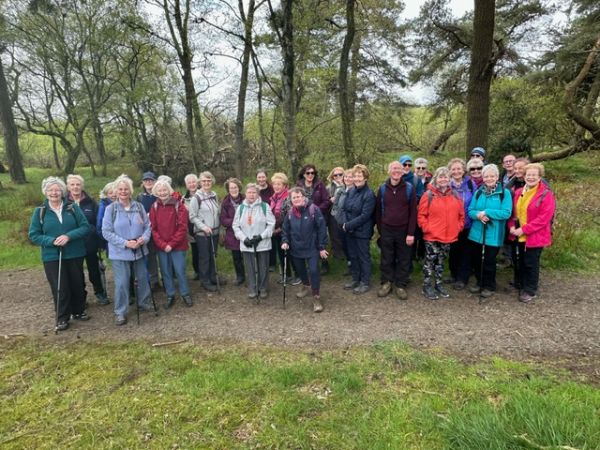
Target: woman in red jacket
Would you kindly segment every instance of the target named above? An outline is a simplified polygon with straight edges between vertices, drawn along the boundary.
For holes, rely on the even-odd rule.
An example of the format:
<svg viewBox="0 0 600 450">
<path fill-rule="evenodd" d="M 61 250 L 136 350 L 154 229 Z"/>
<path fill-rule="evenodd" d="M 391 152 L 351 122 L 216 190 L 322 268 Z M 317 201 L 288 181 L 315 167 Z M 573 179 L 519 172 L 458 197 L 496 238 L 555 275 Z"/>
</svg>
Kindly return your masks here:
<svg viewBox="0 0 600 450">
<path fill-rule="evenodd" d="M 166 309 L 170 308 L 175 300 L 175 286 L 173 276 L 174 271 L 178 281 L 179 290 L 183 300 L 188 307 L 193 304 L 185 271 L 186 263 L 186 253 L 188 246 L 187 234 L 188 226 L 188 211 L 184 204 L 173 196 L 174 191 L 167 181 L 160 180 L 155 183 L 152 189 L 152 194 L 158 198 L 150 208 L 149 216 L 152 230 L 152 238 L 157 250 L 160 268 L 164 285 L 167 295 Z"/>
<path fill-rule="evenodd" d="M 440 167 L 435 172 L 426 192 L 421 198 L 418 209 L 418 223 L 422 230 L 425 243 L 425 257 L 423 267 L 424 278 L 423 283 L 423 295 L 429 299 L 434 300 L 440 296 L 445 298 L 449 297 L 449 293 L 444 289 L 442 280 L 444 267 L 444 262 L 447 257 L 451 243 L 457 241 L 458 236 L 464 225 L 465 215 L 463 202 L 460 196 L 453 191 L 450 186 L 450 170 L 446 167 Z"/>
<path fill-rule="evenodd" d="M 515 277 L 515 285 L 519 290 L 519 301 L 526 303 L 532 302 L 537 293 L 539 281 L 539 262 L 543 248 L 551 245 L 552 241 L 551 227 L 556 207 L 555 195 L 543 180 L 544 172 L 544 165 L 537 163 L 525 165 L 525 186 L 516 190 L 513 199 L 513 215 L 508 224 L 511 239 L 517 240 L 516 252 Z"/>
</svg>

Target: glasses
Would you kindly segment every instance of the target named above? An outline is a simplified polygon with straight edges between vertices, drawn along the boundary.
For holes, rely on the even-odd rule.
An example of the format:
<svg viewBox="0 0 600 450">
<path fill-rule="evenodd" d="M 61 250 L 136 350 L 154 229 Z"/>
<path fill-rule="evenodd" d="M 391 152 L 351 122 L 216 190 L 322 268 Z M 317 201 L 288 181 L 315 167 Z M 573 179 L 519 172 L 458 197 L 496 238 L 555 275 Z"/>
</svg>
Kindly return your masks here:
<svg viewBox="0 0 600 450">
<path fill-rule="evenodd" d="M 412 167 L 412 163 L 403 163 L 403 166 L 406 167 Z"/>
<path fill-rule="evenodd" d="M 471 154 L 471 157 L 474 158 L 482 158 L 483 160 L 483 156 L 479 154 Z"/>
<path fill-rule="evenodd" d="M 426 167 L 416 167 L 416 170 L 426 170 Z"/>
<path fill-rule="evenodd" d="M 469 169 L 471 172 L 476 171 L 482 171 L 483 168 L 481 167 L 473 167 Z"/>
<path fill-rule="evenodd" d="M 334 176 L 332 177 L 343 177 L 344 174 L 342 173 L 337 173 L 332 175 Z"/>
<path fill-rule="evenodd" d="M 315 172 L 313 171 L 307 171 L 306 170 L 305 175 L 315 175 Z"/>
</svg>

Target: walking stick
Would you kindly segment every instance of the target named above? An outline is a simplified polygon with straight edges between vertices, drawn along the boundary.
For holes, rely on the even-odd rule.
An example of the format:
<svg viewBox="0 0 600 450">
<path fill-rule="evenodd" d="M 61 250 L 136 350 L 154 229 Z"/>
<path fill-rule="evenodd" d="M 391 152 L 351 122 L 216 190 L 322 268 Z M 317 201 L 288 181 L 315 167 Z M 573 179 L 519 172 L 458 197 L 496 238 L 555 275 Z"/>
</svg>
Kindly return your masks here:
<svg viewBox="0 0 600 450">
<path fill-rule="evenodd" d="M 286 297 L 287 277 L 287 260 L 288 254 L 287 250 L 288 249 L 284 250 L 284 254 L 283 275 L 283 307 L 285 310 L 286 306 Z"/>
<path fill-rule="evenodd" d="M 214 243 L 213 236 L 209 234 L 209 240 L 210 238 L 212 252 L 213 262 L 215 270 L 216 284 L 218 293 L 221 294 L 220 287 L 220 282 L 219 275 L 217 267 L 216 251 Z"/>
<path fill-rule="evenodd" d="M 98 264 L 100 272 L 101 282 L 104 294 L 107 295 L 106 278 L 105 274 L 106 266 L 102 258 L 102 251 L 98 249 Z"/>
<path fill-rule="evenodd" d="M 59 314 L 61 286 L 62 259 L 62 251 L 64 250 L 60 246 L 58 250 L 59 252 L 58 274 L 57 287 L 56 307 L 55 318 L 55 334 L 59 333 L 58 332 Z"/>
<path fill-rule="evenodd" d="M 483 282 L 484 266 L 485 252 L 485 248 L 486 236 L 487 226 L 490 221 L 489 219 L 488 221 L 483 223 L 482 247 L 481 261 L 480 276 L 480 289 L 479 304 L 483 303 L 482 302 L 483 296 L 482 298 L 481 293 L 483 290 Z"/>
<path fill-rule="evenodd" d="M 259 260 L 257 252 L 257 249 L 259 242 L 253 242 L 255 261 L 255 272 L 256 294 L 256 302 L 257 306 L 260 302 L 260 298 L 259 279 Z"/>
</svg>

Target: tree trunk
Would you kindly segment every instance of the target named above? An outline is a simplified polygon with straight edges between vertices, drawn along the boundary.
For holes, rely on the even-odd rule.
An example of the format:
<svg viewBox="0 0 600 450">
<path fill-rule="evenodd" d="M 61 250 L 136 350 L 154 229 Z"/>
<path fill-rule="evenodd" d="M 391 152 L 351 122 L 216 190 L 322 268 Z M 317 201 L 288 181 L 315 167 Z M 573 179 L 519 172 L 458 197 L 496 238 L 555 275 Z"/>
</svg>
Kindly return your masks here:
<svg viewBox="0 0 600 450">
<path fill-rule="evenodd" d="M 62 169 L 58 153 L 57 138 L 54 136 L 51 137 L 52 141 L 52 145 L 54 161 L 56 167 L 58 171 L 62 170 Z"/>
<path fill-rule="evenodd" d="M 342 137 L 346 166 L 350 168 L 354 163 L 353 136 L 352 137 L 353 123 L 350 102 L 350 95 L 348 83 L 349 61 L 350 53 L 354 39 L 355 31 L 355 19 L 354 14 L 355 4 L 355 0 L 346 0 L 346 15 L 347 29 L 343 44 L 340 60 L 338 79 L 339 98 L 342 128 Z"/>
<path fill-rule="evenodd" d="M 239 10 L 244 26 L 244 47 L 242 57 L 242 61 L 240 81 L 238 96 L 237 113 L 235 125 L 235 145 L 236 159 L 235 168 L 239 178 L 243 179 L 245 172 L 245 163 L 246 159 L 245 154 L 244 135 L 245 109 L 250 60 L 252 52 L 252 32 L 255 4 L 255 0 L 250 0 L 249 2 L 247 15 L 245 14 L 242 0 L 239 0 Z"/>
<path fill-rule="evenodd" d="M 294 34 L 293 19 L 293 0 L 282 0 L 283 11 L 281 41 L 283 59 L 282 78 L 282 89 L 284 124 L 285 145 L 290 164 L 291 171 L 294 175 L 299 172 L 301 162 L 299 159 L 297 151 L 296 120 L 296 95 L 294 82 L 295 72 Z"/>
<path fill-rule="evenodd" d="M 495 0 L 475 0 L 473 28 L 473 42 L 471 50 L 471 62 L 469 70 L 469 80 L 467 96 L 467 129 L 466 150 L 468 159 L 472 148 L 478 146 L 487 147 L 489 118 L 490 96 L 490 87 L 494 71 L 493 54 L 493 41 L 495 21 Z"/>
<path fill-rule="evenodd" d="M 97 111 L 93 110 L 92 124 L 96 146 L 96 150 L 98 154 L 102 168 L 101 172 L 102 176 L 107 176 L 107 162 L 106 151 L 104 143 L 104 138 L 102 126 L 98 116 Z"/>
<path fill-rule="evenodd" d="M 24 170 L 23 163 L 18 141 L 18 134 L 12 110 L 12 101 L 11 101 L 1 59 L 0 60 L 0 122 L 2 125 L 4 137 L 5 150 L 9 167 L 9 171 L 12 182 L 16 184 L 23 184 L 27 182 Z"/>
<path fill-rule="evenodd" d="M 254 56 L 253 61 L 255 73 L 256 78 L 258 87 L 257 92 L 258 115 L 259 135 L 259 150 L 261 154 L 266 154 L 266 138 L 264 128 L 264 119 L 262 102 L 263 94 L 263 80 L 262 76 L 259 71 L 257 63 Z M 275 153 L 274 154 L 273 166 L 275 169 L 276 165 Z"/>
</svg>

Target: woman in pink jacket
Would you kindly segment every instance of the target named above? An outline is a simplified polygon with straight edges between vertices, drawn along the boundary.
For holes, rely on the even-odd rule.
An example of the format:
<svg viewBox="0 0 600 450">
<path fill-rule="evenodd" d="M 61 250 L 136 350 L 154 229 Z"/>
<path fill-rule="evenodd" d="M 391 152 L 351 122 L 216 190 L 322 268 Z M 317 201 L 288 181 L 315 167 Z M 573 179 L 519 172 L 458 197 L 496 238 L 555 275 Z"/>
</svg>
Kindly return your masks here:
<svg viewBox="0 0 600 450">
<path fill-rule="evenodd" d="M 544 165 L 537 163 L 525 165 L 525 186 L 516 190 L 514 196 L 513 216 L 508 223 L 511 239 L 517 240 L 516 262 L 514 266 L 515 274 L 515 285 L 519 290 L 519 301 L 526 303 L 532 302 L 538 291 L 540 259 L 543 248 L 551 245 L 552 241 L 551 227 L 556 207 L 555 196 L 547 184 L 543 181 L 544 171 Z"/>
</svg>

